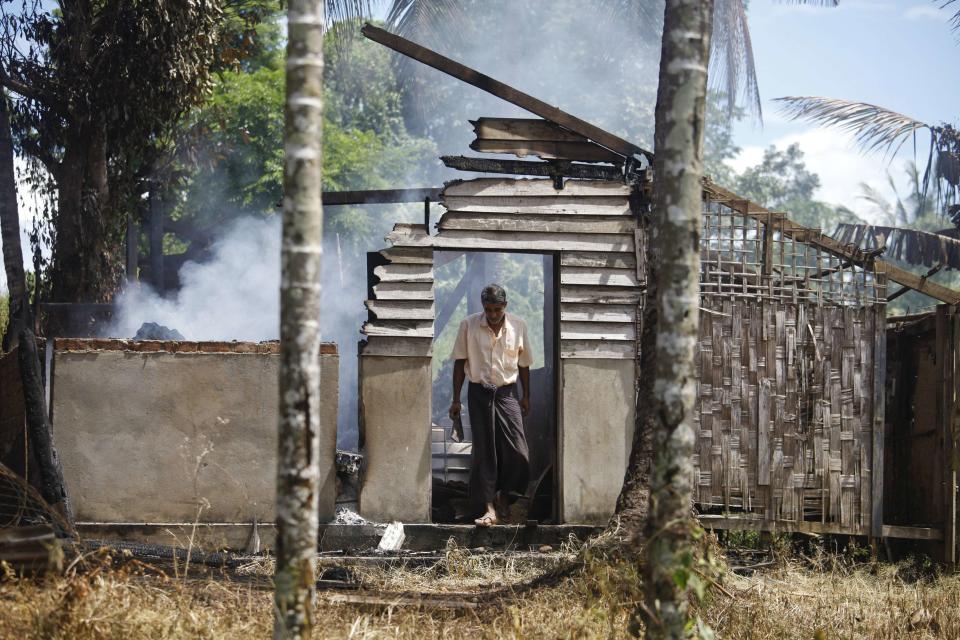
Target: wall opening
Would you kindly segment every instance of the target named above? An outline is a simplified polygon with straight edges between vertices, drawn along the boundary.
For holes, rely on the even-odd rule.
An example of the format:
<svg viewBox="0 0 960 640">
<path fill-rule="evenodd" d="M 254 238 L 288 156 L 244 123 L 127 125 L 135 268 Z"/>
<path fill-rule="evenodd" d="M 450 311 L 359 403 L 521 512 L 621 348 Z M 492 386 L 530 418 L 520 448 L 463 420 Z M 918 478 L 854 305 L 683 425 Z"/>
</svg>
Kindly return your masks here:
<svg viewBox="0 0 960 640">
<path fill-rule="evenodd" d="M 432 518 L 434 522 L 461 522 L 472 518 L 467 490 L 470 473 L 472 434 L 466 409 L 466 388 L 462 394 L 465 441 L 455 444 L 450 435 L 452 423 L 447 414 L 452 398 L 452 348 L 461 321 L 468 315 L 482 310 L 479 295 L 483 286 L 491 282 L 502 283 L 508 294 L 508 311 L 526 320 L 534 354 L 534 363 L 531 369 L 531 411 L 524 424 L 530 455 L 530 484 L 527 491 L 528 501 L 520 500 L 513 513 L 543 522 L 556 520 L 557 418 L 557 349 L 558 299 L 556 270 L 559 261 L 550 253 L 513 253 L 478 251 L 434 251 L 435 286 L 435 327 L 432 370 L 432 406 L 431 443 L 433 490 Z"/>
</svg>

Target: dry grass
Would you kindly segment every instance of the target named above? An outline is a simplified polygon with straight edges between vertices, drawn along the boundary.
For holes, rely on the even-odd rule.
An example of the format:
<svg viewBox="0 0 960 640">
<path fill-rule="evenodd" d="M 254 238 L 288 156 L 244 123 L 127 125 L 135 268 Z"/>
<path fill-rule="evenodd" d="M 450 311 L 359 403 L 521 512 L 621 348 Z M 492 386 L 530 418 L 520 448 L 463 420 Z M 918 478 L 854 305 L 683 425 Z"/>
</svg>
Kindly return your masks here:
<svg viewBox="0 0 960 640">
<path fill-rule="evenodd" d="M 918 578 L 910 565 L 852 564 L 844 559 L 817 563 L 783 560 L 778 566 L 750 577 L 726 576 L 699 612 L 723 638 L 960 638 L 960 576 Z M 131 562 L 118 569 L 94 563 L 74 575 L 40 581 L 8 579 L 0 582 L 0 638 L 68 638 L 82 640 L 97 638 L 267 638 L 272 632 L 272 593 L 262 588 L 222 579 L 165 577 Z M 316 638 L 407 638 L 626 637 L 628 615 L 640 595 L 637 567 L 626 559 L 588 549 L 583 570 L 555 585 L 520 593 L 515 597 L 455 611 L 421 607 L 333 604 L 331 592 L 321 592 L 318 604 Z M 370 593 L 377 591 L 444 594 L 478 591 L 496 584 L 507 586 L 524 583 L 544 570 L 505 556 L 477 555 L 451 546 L 444 561 L 426 568 L 358 569 L 354 572 Z"/>
</svg>

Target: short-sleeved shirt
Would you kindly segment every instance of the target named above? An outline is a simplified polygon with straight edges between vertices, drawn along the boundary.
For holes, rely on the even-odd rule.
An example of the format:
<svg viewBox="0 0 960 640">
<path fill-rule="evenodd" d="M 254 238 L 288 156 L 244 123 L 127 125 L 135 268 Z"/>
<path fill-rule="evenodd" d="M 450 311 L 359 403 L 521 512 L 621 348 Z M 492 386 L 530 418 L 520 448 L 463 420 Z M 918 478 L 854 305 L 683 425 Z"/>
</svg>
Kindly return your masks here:
<svg viewBox="0 0 960 640">
<path fill-rule="evenodd" d="M 517 381 L 519 367 L 530 367 L 533 361 L 533 355 L 527 333 L 527 327 L 523 320 L 507 312 L 500 334 L 496 336 L 488 324 L 484 312 L 468 315 L 461 323 L 451 356 L 455 360 L 466 359 L 465 372 L 468 380 L 475 383 L 483 383 L 500 387 Z"/>
</svg>

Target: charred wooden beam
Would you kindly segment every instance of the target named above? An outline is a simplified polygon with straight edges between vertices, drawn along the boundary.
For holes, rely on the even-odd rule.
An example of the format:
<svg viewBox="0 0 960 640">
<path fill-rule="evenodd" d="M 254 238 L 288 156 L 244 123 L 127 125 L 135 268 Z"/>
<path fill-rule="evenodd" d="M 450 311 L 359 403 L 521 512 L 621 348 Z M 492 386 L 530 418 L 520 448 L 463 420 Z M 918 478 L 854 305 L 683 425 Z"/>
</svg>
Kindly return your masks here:
<svg viewBox="0 0 960 640">
<path fill-rule="evenodd" d="M 441 156 L 441 160 L 447 167 L 463 171 L 550 177 L 565 177 L 581 179 L 602 180 L 623 180 L 623 173 L 618 167 L 562 161 L 542 162 L 537 161 L 507 160 L 458 156 Z"/>
<path fill-rule="evenodd" d="M 322 204 L 329 206 L 367 204 L 404 203 L 423 202 L 427 199 L 435 201 L 440 199 L 441 188 L 411 188 L 404 189 L 365 190 L 324 192 L 322 196 Z"/>
<path fill-rule="evenodd" d="M 367 23 L 361 30 L 364 36 L 398 52 L 474 86 L 580 135 L 625 157 L 641 155 L 652 161 L 652 153 L 600 128 L 561 110 L 517 89 L 413 42 Z"/>
</svg>

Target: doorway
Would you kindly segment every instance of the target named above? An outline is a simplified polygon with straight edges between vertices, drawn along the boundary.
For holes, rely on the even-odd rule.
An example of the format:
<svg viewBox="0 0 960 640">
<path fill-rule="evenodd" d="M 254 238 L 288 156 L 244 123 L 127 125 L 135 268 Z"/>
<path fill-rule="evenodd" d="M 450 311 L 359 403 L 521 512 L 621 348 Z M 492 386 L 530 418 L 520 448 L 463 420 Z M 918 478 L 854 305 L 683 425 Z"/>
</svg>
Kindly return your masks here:
<svg viewBox="0 0 960 640">
<path fill-rule="evenodd" d="M 530 458 L 530 481 L 526 499 L 519 500 L 511 515 L 511 520 L 530 519 L 545 522 L 556 522 L 557 412 L 559 293 L 559 261 L 553 253 L 526 253 L 482 251 L 434 251 L 434 272 L 435 321 L 432 363 L 432 405 L 431 444 L 433 485 L 432 516 L 434 522 L 473 522 L 467 490 L 471 465 L 472 435 L 466 408 L 466 388 L 462 392 L 464 441 L 456 444 L 451 438 L 452 420 L 447 416 L 452 397 L 453 362 L 450 357 L 460 323 L 467 315 L 481 311 L 480 292 L 485 285 L 494 282 L 501 284 L 507 292 L 508 312 L 520 317 L 526 322 L 534 358 L 530 373 L 531 389 L 531 410 L 524 423 Z"/>
</svg>

